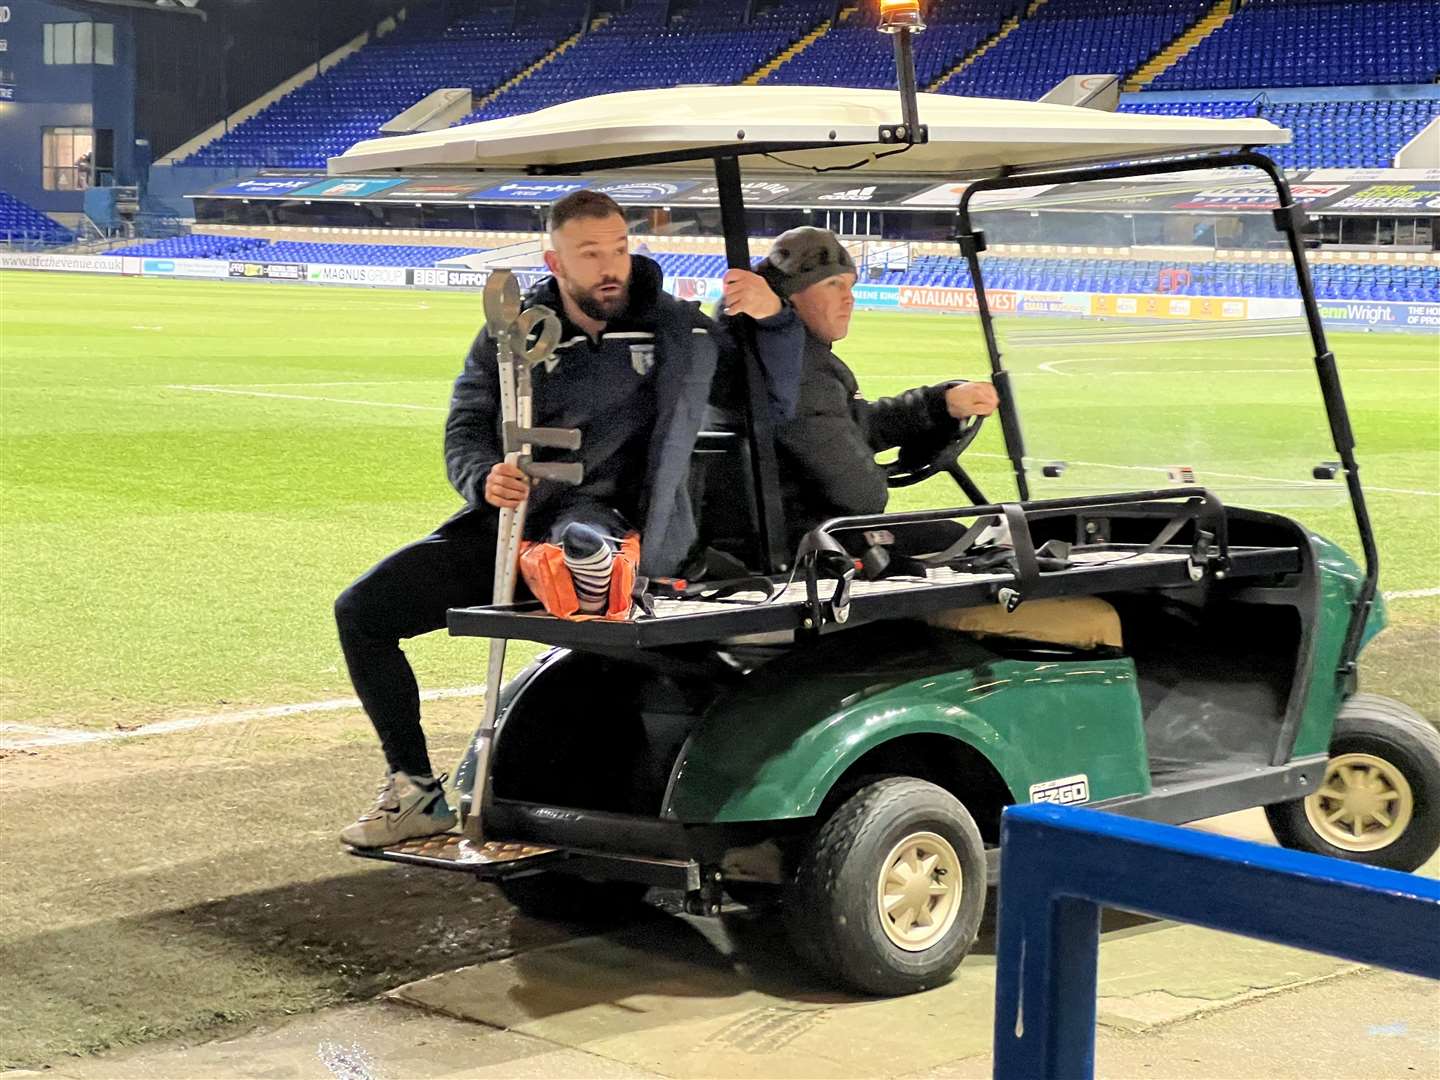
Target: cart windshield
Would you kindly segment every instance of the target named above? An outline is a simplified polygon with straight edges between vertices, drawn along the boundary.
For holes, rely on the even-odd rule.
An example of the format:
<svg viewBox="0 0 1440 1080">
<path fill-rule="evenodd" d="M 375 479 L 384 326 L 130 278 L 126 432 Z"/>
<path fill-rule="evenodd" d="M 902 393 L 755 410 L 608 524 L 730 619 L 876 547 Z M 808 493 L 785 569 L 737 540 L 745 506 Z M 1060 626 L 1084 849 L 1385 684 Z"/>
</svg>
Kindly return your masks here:
<svg viewBox="0 0 1440 1080">
<path fill-rule="evenodd" d="M 1347 505 L 1343 478 L 1316 480 L 1316 467 L 1335 458 L 1292 259 L 1272 216 L 1278 198 L 1273 183 L 1258 169 L 1232 169 L 977 193 L 971 220 L 987 237 L 981 268 L 1004 366 L 1010 375 L 1026 448 L 1025 465 L 1032 499 L 1201 484 L 1231 503 L 1265 509 L 1328 506 L 1339 512 Z M 1319 197 L 1301 187 L 1297 197 Z"/>
</svg>

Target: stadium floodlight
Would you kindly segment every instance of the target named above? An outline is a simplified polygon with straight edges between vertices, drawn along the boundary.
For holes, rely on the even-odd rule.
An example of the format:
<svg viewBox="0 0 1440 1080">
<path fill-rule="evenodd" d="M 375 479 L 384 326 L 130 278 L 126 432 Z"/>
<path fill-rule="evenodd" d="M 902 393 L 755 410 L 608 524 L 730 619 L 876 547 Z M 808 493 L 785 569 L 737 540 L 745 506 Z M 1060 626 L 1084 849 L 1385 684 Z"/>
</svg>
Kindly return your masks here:
<svg viewBox="0 0 1440 1080">
<path fill-rule="evenodd" d="M 918 0 L 880 0 L 878 31 L 893 35 L 898 87 L 901 96 L 902 112 L 902 125 L 894 130 L 895 140 L 912 144 L 927 141 L 929 132 L 919 123 L 916 79 L 913 55 L 912 34 L 921 32 L 926 28 Z"/>
</svg>

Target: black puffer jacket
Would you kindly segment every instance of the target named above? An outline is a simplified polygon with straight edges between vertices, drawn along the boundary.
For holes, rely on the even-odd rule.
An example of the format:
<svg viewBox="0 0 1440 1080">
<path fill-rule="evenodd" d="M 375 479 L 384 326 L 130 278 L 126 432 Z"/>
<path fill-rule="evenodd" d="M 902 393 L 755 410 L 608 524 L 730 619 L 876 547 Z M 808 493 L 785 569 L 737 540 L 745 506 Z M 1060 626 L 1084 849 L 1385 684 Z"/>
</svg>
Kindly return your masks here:
<svg viewBox="0 0 1440 1080">
<path fill-rule="evenodd" d="M 839 516 L 879 513 L 885 511 L 888 493 L 885 469 L 875 461 L 875 454 L 898 447 L 926 456 L 938 453 L 958 433 L 958 422 L 949 415 L 943 394 L 954 382 L 908 390 L 898 396 L 869 401 L 861 397 L 854 374 L 825 343 L 807 333 L 794 417 L 776 425 L 776 442 L 790 538 L 795 541 L 824 520 Z"/>
</svg>

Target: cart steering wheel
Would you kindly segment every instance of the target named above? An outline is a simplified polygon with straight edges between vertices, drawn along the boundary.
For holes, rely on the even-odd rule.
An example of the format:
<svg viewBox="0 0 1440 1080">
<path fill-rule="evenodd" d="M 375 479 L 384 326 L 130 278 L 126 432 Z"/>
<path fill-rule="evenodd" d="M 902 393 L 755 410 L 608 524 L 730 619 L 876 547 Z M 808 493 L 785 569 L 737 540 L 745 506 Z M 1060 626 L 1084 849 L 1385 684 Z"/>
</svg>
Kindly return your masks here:
<svg viewBox="0 0 1440 1080">
<path fill-rule="evenodd" d="M 902 450 L 897 460 L 884 465 L 888 487 L 895 488 L 912 486 L 941 473 L 948 474 L 974 504 L 983 505 L 986 501 L 983 495 L 959 463 L 958 459 L 979 434 L 984 417 L 972 416 L 961 426 L 957 436 L 927 461 L 919 461 Z"/>
</svg>

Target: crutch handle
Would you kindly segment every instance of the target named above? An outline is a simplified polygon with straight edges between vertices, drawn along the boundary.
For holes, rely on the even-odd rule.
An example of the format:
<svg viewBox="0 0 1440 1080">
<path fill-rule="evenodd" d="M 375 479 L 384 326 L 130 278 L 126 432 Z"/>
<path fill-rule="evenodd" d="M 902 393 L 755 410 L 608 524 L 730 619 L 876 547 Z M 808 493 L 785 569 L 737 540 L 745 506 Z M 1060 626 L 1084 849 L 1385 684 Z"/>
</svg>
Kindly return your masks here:
<svg viewBox="0 0 1440 1080">
<path fill-rule="evenodd" d="M 530 478 L 537 480 L 549 480 L 572 485 L 578 485 L 583 482 L 584 476 L 583 464 L 579 463 L 533 462 L 523 458 L 518 465 L 521 471 Z"/>
<path fill-rule="evenodd" d="M 505 421 L 503 425 L 503 439 L 506 450 L 517 450 L 526 444 L 574 451 L 580 449 L 582 437 L 579 429 L 547 428 L 525 428 L 512 421 Z"/>
</svg>

